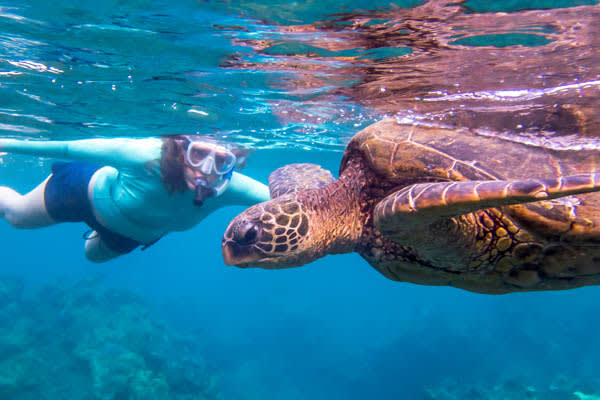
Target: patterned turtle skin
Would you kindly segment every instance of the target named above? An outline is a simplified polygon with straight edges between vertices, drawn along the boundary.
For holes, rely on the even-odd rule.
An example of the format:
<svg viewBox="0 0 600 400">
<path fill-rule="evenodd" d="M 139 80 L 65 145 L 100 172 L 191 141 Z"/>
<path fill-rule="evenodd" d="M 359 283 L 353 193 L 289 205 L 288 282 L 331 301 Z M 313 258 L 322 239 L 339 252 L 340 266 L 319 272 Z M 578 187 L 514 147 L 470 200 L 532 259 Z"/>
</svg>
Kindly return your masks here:
<svg viewBox="0 0 600 400">
<path fill-rule="evenodd" d="M 390 118 L 371 125 L 357 134 L 348 145 L 342 159 L 339 178 L 335 181 L 330 173 L 313 164 L 292 164 L 274 171 L 269 178 L 272 200 L 251 207 L 234 219 L 226 230 L 222 244 L 224 260 L 227 264 L 242 267 L 283 268 L 300 266 L 329 254 L 357 252 L 374 268 L 389 279 L 428 285 L 447 285 L 481 293 L 496 294 L 525 291 L 567 289 L 600 283 L 600 194 L 594 192 L 600 190 L 600 151 L 593 149 L 561 149 L 522 143 L 513 139 L 465 130 L 430 126 L 402 124 Z"/>
</svg>

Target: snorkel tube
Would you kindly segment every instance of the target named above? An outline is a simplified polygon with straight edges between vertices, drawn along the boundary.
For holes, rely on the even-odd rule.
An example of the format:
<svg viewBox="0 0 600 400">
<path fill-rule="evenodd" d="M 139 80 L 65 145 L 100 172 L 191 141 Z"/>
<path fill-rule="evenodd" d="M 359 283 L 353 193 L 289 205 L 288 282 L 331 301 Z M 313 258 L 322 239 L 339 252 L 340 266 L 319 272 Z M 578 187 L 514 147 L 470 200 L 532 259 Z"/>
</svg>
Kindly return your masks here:
<svg viewBox="0 0 600 400">
<path fill-rule="evenodd" d="M 210 197 L 215 196 L 216 192 L 214 188 L 209 187 L 203 179 L 199 178 L 195 178 L 194 182 L 195 188 L 194 192 L 195 196 L 193 202 L 194 205 L 199 207 L 202 206 L 205 199 Z"/>
<path fill-rule="evenodd" d="M 203 179 L 197 176 L 194 180 L 194 190 L 195 196 L 193 202 L 194 205 L 198 206 L 202 206 L 205 199 L 212 197 L 216 197 L 221 195 L 225 190 L 230 181 L 233 174 L 233 170 L 230 170 L 229 172 L 222 176 L 222 180 L 215 186 L 211 186 Z"/>
</svg>

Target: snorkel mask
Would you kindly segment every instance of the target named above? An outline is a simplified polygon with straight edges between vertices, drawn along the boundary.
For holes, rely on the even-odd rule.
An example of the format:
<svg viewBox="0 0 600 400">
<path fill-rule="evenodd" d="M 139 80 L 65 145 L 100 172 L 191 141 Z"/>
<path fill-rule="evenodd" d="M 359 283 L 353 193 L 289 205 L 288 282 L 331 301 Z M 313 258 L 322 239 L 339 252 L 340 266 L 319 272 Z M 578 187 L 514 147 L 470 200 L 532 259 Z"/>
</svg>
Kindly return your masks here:
<svg viewBox="0 0 600 400">
<path fill-rule="evenodd" d="M 231 145 L 201 137 L 187 136 L 188 142 L 186 153 L 186 160 L 191 167 L 202 173 L 202 177 L 197 177 L 194 179 L 195 193 L 194 204 L 200 206 L 206 198 L 220 196 L 225 190 L 231 179 L 234 168 L 242 168 L 245 164 L 246 157 L 248 151 L 240 148 L 236 148 Z"/>
</svg>

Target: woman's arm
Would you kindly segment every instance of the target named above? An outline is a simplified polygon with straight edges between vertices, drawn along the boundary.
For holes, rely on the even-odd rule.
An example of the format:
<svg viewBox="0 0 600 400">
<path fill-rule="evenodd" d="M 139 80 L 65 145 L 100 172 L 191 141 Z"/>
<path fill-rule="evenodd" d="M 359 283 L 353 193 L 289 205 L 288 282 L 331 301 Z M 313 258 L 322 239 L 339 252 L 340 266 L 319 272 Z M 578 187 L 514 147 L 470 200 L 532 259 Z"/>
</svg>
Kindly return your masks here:
<svg viewBox="0 0 600 400">
<path fill-rule="evenodd" d="M 151 160 L 160 158 L 162 141 L 157 138 L 136 139 L 126 138 L 105 138 L 68 141 L 36 141 L 0 138 L 0 151 L 7 152 L 54 158 L 98 162 L 109 165 L 122 165 L 143 164 Z"/>
<path fill-rule="evenodd" d="M 251 205 L 269 200 L 270 200 L 270 195 L 268 186 L 243 174 L 234 172 L 226 191 L 219 199 L 226 205 L 236 204 L 237 205 Z"/>
</svg>

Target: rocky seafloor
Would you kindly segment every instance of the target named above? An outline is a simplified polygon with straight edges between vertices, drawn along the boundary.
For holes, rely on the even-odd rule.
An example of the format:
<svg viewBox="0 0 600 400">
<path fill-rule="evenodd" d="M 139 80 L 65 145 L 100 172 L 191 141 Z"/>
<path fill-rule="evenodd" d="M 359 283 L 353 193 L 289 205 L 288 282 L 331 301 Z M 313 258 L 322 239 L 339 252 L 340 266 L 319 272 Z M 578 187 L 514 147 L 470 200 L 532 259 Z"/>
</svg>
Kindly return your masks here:
<svg viewBox="0 0 600 400">
<path fill-rule="evenodd" d="M 24 294 L 24 283 L 21 279 L 0 277 L 0 400 L 219 400 L 223 399 L 219 384 L 220 371 L 205 360 L 198 348 L 197 337 L 190 337 L 161 322 L 153 313 L 153 308 L 129 290 L 105 288 L 100 279 L 90 279 L 72 283 L 62 282 L 46 285 L 32 294 Z M 425 386 L 421 397 L 414 400 L 600 400 L 600 376 L 574 377 L 564 373 L 551 377 L 535 373 L 516 376 L 500 371 L 495 376 L 477 380 L 472 377 L 438 379 Z"/>
<path fill-rule="evenodd" d="M 533 384 L 525 379 L 511 378 L 502 380 L 492 384 L 488 382 L 472 382 L 449 379 L 427 388 L 424 393 L 423 400 L 600 400 L 600 379 L 585 379 L 569 378 L 563 375 L 559 375 L 548 381 Z"/>
<path fill-rule="evenodd" d="M 221 398 L 218 385 L 218 371 L 208 366 L 191 339 L 174 331 L 158 321 L 152 314 L 151 308 L 140 299 L 126 290 L 106 289 L 96 280 L 92 279 L 75 283 L 62 283 L 45 286 L 32 295 L 25 296 L 23 280 L 11 278 L 0 278 L 0 399 L 23 400 L 210 400 Z"/>
</svg>

